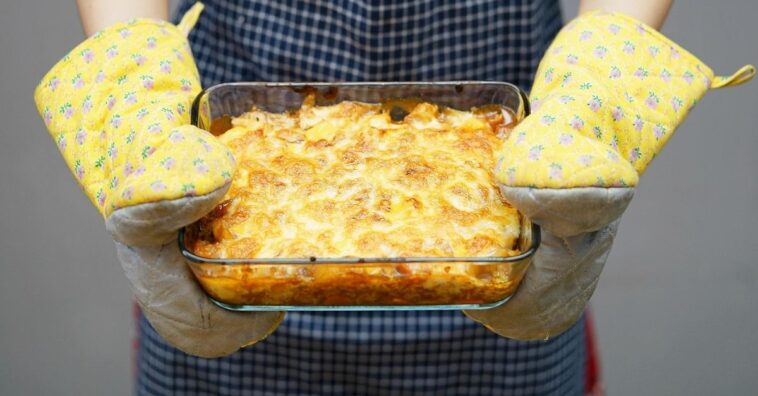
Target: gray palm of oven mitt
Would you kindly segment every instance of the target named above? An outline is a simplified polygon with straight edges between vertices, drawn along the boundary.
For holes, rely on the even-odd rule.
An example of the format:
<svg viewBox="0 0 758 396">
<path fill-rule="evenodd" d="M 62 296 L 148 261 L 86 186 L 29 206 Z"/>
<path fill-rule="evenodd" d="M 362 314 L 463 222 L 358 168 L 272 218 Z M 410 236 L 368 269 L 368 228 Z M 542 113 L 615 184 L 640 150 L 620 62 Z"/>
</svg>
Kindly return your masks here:
<svg viewBox="0 0 758 396">
<path fill-rule="evenodd" d="M 465 312 L 467 316 L 482 323 L 491 330 L 506 337 L 525 340 L 543 340 L 561 333 L 573 325 L 583 312 L 587 302 L 593 293 L 617 232 L 620 217 L 633 197 L 634 188 L 577 188 L 564 190 L 534 189 L 502 186 L 502 190 L 506 198 L 525 215 L 542 228 L 542 241 L 516 293 L 502 306 L 487 310 L 473 310 Z"/>
</svg>

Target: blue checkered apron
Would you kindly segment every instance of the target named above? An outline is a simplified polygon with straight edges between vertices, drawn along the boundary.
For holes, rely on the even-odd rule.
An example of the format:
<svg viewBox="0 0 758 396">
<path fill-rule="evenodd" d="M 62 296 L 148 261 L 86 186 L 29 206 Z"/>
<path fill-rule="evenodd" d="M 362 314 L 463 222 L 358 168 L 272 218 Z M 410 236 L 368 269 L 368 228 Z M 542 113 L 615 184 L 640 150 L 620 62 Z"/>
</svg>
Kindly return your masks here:
<svg viewBox="0 0 758 396">
<path fill-rule="evenodd" d="M 545 342 L 522 342 L 499 337 L 456 311 L 406 312 L 291 312 L 276 332 L 262 342 L 222 359 L 205 359 L 189 356 L 167 345 L 143 317 L 139 318 L 139 344 L 137 356 L 137 393 L 147 395 L 438 395 L 578 395 L 583 394 L 585 365 L 585 336 L 583 319 L 565 333 Z M 334 0 L 304 1 L 206 0 L 206 8 L 190 38 L 204 86 L 235 81 L 499 80 L 529 87 L 540 57 L 562 23 L 557 0 L 489 0 L 467 1 Z M 178 15 L 189 8 L 191 1 L 182 2 Z"/>
</svg>

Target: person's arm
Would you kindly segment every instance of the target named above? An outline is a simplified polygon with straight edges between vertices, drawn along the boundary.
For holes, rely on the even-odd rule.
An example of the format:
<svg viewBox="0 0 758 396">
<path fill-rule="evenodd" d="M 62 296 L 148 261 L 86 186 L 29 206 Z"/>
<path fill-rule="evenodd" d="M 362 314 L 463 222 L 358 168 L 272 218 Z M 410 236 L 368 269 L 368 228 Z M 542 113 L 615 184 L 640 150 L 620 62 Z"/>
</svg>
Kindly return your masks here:
<svg viewBox="0 0 758 396">
<path fill-rule="evenodd" d="M 87 37 L 106 27 L 133 18 L 149 18 L 163 20 L 168 20 L 168 0 L 131 0 L 127 1 L 123 0 L 77 0 L 77 4 L 83 28 Z"/>
<path fill-rule="evenodd" d="M 579 15 L 594 10 L 601 10 L 609 12 L 619 12 L 631 16 L 643 22 L 656 29 L 660 29 L 666 18 L 673 1 L 674 0 L 637 0 L 633 1 L 625 0 L 580 0 Z"/>
</svg>

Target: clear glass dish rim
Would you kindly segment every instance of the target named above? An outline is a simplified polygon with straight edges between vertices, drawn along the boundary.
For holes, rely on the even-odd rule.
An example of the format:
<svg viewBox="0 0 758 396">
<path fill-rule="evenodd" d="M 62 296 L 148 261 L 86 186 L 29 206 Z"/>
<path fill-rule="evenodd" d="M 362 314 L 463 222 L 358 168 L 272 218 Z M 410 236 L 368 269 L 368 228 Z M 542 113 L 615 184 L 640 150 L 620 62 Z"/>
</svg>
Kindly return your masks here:
<svg viewBox="0 0 758 396">
<path fill-rule="evenodd" d="M 503 305 L 508 302 L 513 295 L 512 294 L 493 302 L 474 304 L 458 303 L 439 305 L 306 305 L 256 305 L 244 304 L 240 305 L 224 303 L 209 296 L 211 302 L 223 309 L 240 312 L 278 311 L 320 312 L 347 311 L 428 311 L 451 310 L 485 310 L 494 308 Z"/>
<path fill-rule="evenodd" d="M 189 250 L 186 245 L 185 235 L 186 227 L 180 228 L 178 236 L 178 243 L 180 251 L 183 257 L 193 263 L 203 264 L 234 265 L 255 264 L 259 265 L 274 264 L 392 264 L 401 263 L 432 263 L 436 262 L 484 264 L 518 262 L 533 256 L 541 242 L 541 230 L 539 226 L 520 214 L 531 226 L 532 242 L 528 249 L 517 255 L 509 256 L 459 257 L 444 256 L 440 257 L 319 257 L 297 258 L 209 258 L 196 255 Z M 478 85 L 505 86 L 519 93 L 523 112 L 522 119 L 529 115 L 530 109 L 528 98 L 525 92 L 512 83 L 495 81 L 460 80 L 432 82 L 427 81 L 387 82 L 370 81 L 364 82 L 242 82 L 220 83 L 204 89 L 194 99 L 191 110 L 191 124 L 199 128 L 199 107 L 202 98 L 217 89 L 224 87 L 284 87 L 299 88 L 312 87 L 316 88 L 343 87 L 426 86 L 474 86 Z"/>
<path fill-rule="evenodd" d="M 299 88 L 312 87 L 316 88 L 333 87 L 356 87 L 365 86 L 369 87 L 396 86 L 410 85 L 415 86 L 474 86 L 479 85 L 506 86 L 519 93 L 521 103 L 524 113 L 522 119 L 530 114 L 530 105 L 527 94 L 517 86 L 508 82 L 476 80 L 452 80 L 450 81 L 419 81 L 397 82 L 370 81 L 362 82 L 268 82 L 260 81 L 219 83 L 206 88 L 199 92 L 193 101 L 190 114 L 191 124 L 199 127 L 199 109 L 201 98 L 215 90 L 226 87 L 244 87 L 248 86 L 257 87 L 286 87 Z"/>
<path fill-rule="evenodd" d="M 182 256 L 193 263 L 206 264 L 233 265 L 256 264 L 261 265 L 274 264 L 375 264 L 420 263 L 432 263 L 436 262 L 453 263 L 466 263 L 481 264 L 519 262 L 532 256 L 536 251 L 541 241 L 541 230 L 538 225 L 530 222 L 532 237 L 532 242 L 529 248 L 520 254 L 511 256 L 455 257 L 451 256 L 429 257 L 319 257 L 297 258 L 209 258 L 200 256 L 193 253 L 186 247 L 185 228 L 180 229 L 178 237 L 178 244 Z"/>
</svg>

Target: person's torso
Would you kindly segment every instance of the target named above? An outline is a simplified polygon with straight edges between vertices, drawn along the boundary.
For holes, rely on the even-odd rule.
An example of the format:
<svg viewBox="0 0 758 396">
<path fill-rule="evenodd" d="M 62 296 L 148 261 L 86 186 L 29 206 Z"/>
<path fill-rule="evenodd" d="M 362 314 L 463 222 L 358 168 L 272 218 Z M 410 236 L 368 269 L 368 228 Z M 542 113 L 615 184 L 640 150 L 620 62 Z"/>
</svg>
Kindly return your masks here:
<svg viewBox="0 0 758 396">
<path fill-rule="evenodd" d="M 561 14 L 557 0 L 421 0 L 415 1 L 361 0 L 278 1 L 253 0 L 208 1 L 198 24 L 189 37 L 205 86 L 231 81 L 389 81 L 480 80 L 508 81 L 528 89 L 541 56 L 561 26 Z M 184 1 L 179 8 L 179 15 L 190 6 L 191 1 Z"/>
<path fill-rule="evenodd" d="M 584 325 L 582 320 L 565 333 L 547 342 L 521 342 L 500 337 L 456 311 L 406 311 L 402 312 L 290 312 L 276 332 L 260 343 L 222 359 L 204 359 L 188 356 L 166 344 L 142 316 L 140 323 L 140 349 L 137 393 L 143 394 L 164 394 L 387 395 L 500 395 L 504 394 L 575 395 L 582 393 L 584 374 Z M 562 24 L 557 0 L 400 1 L 362 0 L 274 1 L 252 0 L 209 0 L 199 21 L 189 38 L 205 88 L 221 82 L 258 81 L 402 81 L 483 80 L 508 81 L 528 90 L 541 55 Z M 181 15 L 194 1 L 186 0 L 180 5 L 177 15 Z"/>
</svg>

